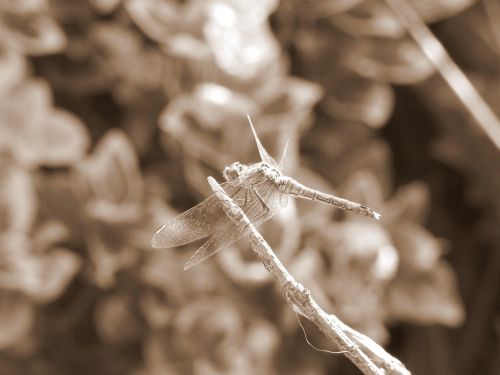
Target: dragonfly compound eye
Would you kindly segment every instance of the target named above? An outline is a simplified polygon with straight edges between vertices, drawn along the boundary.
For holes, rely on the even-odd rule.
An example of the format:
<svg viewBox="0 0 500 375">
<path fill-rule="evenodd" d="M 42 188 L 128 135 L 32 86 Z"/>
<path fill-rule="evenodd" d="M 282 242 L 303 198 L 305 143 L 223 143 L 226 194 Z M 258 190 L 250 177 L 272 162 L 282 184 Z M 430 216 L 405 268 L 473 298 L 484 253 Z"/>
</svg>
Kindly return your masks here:
<svg viewBox="0 0 500 375">
<path fill-rule="evenodd" d="M 240 174 L 240 170 L 239 170 L 238 166 L 232 165 L 224 168 L 223 174 L 227 182 L 232 181 L 238 178 Z"/>
</svg>

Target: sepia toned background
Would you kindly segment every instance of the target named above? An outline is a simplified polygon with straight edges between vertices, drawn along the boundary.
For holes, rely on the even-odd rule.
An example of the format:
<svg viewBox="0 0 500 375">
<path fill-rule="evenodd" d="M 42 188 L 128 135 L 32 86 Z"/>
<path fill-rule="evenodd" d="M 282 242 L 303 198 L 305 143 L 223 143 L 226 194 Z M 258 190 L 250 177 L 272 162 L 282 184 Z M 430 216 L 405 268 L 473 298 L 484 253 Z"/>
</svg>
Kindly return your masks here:
<svg viewBox="0 0 500 375">
<path fill-rule="evenodd" d="M 0 374 L 66 375 L 101 374 L 159 375 L 264 374 L 316 375 L 360 373 L 344 356 L 318 352 L 309 346 L 295 316 L 270 277 L 243 239 L 191 270 L 182 270 L 199 243 L 176 249 L 152 250 L 150 237 L 165 220 L 195 205 L 210 194 L 207 175 L 222 181 L 221 169 L 233 161 L 252 163 L 260 160 L 245 115 L 250 114 L 265 147 L 278 159 L 290 140 L 284 173 L 311 187 L 365 204 L 384 215 L 379 223 L 312 202 L 294 202 L 259 229 L 292 274 L 305 285 L 323 308 L 386 347 L 415 374 L 497 375 L 500 371 L 500 154 L 497 147 L 500 109 L 500 2 L 496 0 L 191 0 L 0 0 Z M 453 66 L 439 54 L 437 68 L 422 51 L 431 44 L 442 43 L 465 76 L 454 74 Z M 303 321 L 308 340 L 319 349 L 337 350 L 313 325 Z M 467 95 L 466 76 L 485 101 Z M 405 15 L 409 5 L 416 13 L 409 24 Z"/>
</svg>

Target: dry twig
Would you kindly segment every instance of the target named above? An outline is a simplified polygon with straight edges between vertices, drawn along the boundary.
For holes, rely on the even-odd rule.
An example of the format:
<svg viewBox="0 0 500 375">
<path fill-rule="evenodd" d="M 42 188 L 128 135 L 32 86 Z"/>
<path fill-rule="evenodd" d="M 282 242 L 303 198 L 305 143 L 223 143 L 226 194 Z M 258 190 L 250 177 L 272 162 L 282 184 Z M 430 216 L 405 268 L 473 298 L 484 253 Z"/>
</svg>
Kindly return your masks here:
<svg viewBox="0 0 500 375">
<path fill-rule="evenodd" d="M 496 115 L 479 93 L 465 74 L 454 61 L 441 43 L 434 35 L 415 10 L 406 0 L 385 0 L 405 27 L 409 33 L 417 43 L 428 58 L 435 66 L 440 74 L 453 91 L 476 122 L 495 145 L 500 150 L 500 121 Z"/>
<path fill-rule="evenodd" d="M 223 206 L 225 212 L 250 243 L 251 247 L 263 263 L 266 268 L 276 279 L 280 285 L 293 309 L 298 311 L 310 320 L 329 338 L 334 341 L 343 353 L 366 375 L 374 375 L 395 374 L 406 375 L 411 374 L 398 359 L 393 357 L 371 339 L 347 326 L 334 315 L 326 313 L 311 296 L 309 290 L 295 280 L 276 256 L 271 248 L 249 220 L 239 206 L 230 199 L 222 188 L 212 177 L 208 177 L 208 182 Z"/>
</svg>

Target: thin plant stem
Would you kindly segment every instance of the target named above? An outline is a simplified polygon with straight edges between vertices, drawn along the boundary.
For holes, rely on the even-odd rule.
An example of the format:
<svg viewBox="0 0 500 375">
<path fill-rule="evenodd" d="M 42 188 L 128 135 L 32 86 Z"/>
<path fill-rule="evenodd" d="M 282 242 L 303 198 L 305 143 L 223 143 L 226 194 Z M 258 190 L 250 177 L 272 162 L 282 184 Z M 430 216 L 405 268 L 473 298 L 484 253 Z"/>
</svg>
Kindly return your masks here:
<svg viewBox="0 0 500 375">
<path fill-rule="evenodd" d="M 484 0 L 482 2 L 489 24 L 493 38 L 496 48 L 497 53 L 500 53 L 500 25 L 499 21 L 500 17 L 500 3 L 496 0 Z"/>
<path fill-rule="evenodd" d="M 291 307 L 314 323 L 322 332 L 338 346 L 342 353 L 346 355 L 365 375 L 377 375 L 390 374 L 409 375 L 410 373 L 401 362 L 394 358 L 376 343 L 364 335 L 348 327 L 334 315 L 326 313 L 311 296 L 310 291 L 301 284 L 297 282 L 280 261 L 271 248 L 249 220 L 239 206 L 227 195 L 219 184 L 212 177 L 208 177 L 208 181 L 212 189 L 221 203 L 227 216 L 234 222 L 237 228 L 249 242 L 253 251 L 257 254 L 267 270 L 273 275 L 278 282 Z"/>
<path fill-rule="evenodd" d="M 385 0 L 394 12 L 401 22 L 429 59 L 433 63 L 440 74 L 460 100 L 471 115 L 498 149 L 500 149 L 500 122 L 498 118 L 457 64 L 453 60 L 441 43 L 422 20 L 413 7 L 405 0 Z"/>
</svg>

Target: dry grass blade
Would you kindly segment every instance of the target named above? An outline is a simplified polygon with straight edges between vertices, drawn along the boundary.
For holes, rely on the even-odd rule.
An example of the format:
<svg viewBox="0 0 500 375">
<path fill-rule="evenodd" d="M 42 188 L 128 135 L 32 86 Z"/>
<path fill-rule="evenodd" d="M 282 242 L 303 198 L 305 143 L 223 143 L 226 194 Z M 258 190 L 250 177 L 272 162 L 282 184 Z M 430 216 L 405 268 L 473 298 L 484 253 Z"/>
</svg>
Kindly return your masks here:
<svg viewBox="0 0 500 375">
<path fill-rule="evenodd" d="M 222 188 L 213 178 L 209 177 L 208 182 L 223 206 L 225 212 L 250 243 L 253 250 L 258 256 L 266 268 L 278 281 L 292 307 L 310 320 L 329 338 L 336 343 L 340 350 L 366 375 L 382 375 L 386 373 L 408 375 L 409 371 L 402 365 L 394 366 L 401 363 L 391 356 L 381 347 L 361 334 L 349 328 L 334 315 L 326 313 L 311 296 L 309 290 L 295 280 L 276 256 L 271 248 L 249 220 L 239 206 L 228 197 Z M 362 348 L 372 348 L 366 351 Z"/>
<path fill-rule="evenodd" d="M 438 71 L 460 100 L 468 111 L 499 150 L 500 148 L 500 120 L 481 96 L 464 73 L 453 60 L 447 52 L 441 43 L 433 34 L 429 28 L 422 20 L 418 14 L 406 0 L 386 0 L 386 3 L 390 6 L 409 33 L 419 45 L 426 55 L 436 67 Z"/>
<path fill-rule="evenodd" d="M 483 4 L 486 15 L 488 19 L 492 35 L 496 46 L 497 51 L 500 55 L 500 24 L 498 21 L 500 18 L 500 3 L 495 0 L 483 0 Z"/>
</svg>

